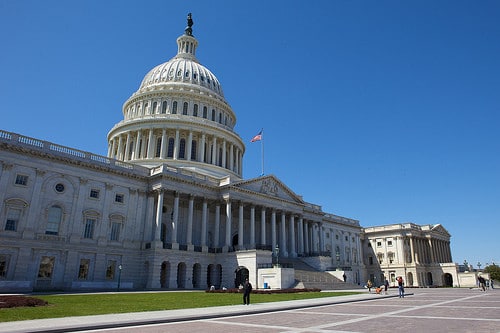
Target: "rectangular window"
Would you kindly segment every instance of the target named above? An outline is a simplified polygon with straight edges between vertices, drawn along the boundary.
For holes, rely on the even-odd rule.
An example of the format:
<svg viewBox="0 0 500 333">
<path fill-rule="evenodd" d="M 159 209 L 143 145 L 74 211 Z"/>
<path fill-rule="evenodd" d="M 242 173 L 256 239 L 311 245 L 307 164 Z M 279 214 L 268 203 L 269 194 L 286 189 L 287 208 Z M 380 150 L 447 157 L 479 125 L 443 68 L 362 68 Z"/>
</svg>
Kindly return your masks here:
<svg viewBox="0 0 500 333">
<path fill-rule="evenodd" d="M 388 246 L 392 246 L 393 245 L 392 240 L 388 240 L 387 244 Z"/>
<path fill-rule="evenodd" d="M 48 219 L 47 223 L 46 234 L 54 235 L 58 235 L 59 227 L 61 222 L 62 216 L 62 209 L 57 206 L 53 206 L 49 208 L 48 215 Z"/>
<path fill-rule="evenodd" d="M 0 258 L 0 279 L 5 279 L 7 275 L 8 260 L 7 256 L 1 255 Z"/>
<path fill-rule="evenodd" d="M 92 239 L 96 223 L 96 219 L 91 218 L 87 218 L 86 221 L 84 233 L 84 238 L 88 239 Z"/>
<path fill-rule="evenodd" d="M 18 225 L 21 214 L 21 209 L 9 208 L 7 213 L 7 217 L 5 226 L 5 230 L 8 231 L 16 231 L 17 229 L 17 225 Z"/>
<path fill-rule="evenodd" d="M 55 257 L 43 256 L 40 263 L 38 275 L 38 278 L 43 279 L 50 279 L 52 276 L 55 261 Z"/>
<path fill-rule="evenodd" d="M 156 148 L 155 157 L 158 158 L 160 157 L 161 153 L 162 138 L 160 136 L 158 139 L 157 137 Z"/>
<path fill-rule="evenodd" d="M 377 247 L 381 247 L 382 246 L 382 242 L 378 241 L 377 242 Z"/>
<path fill-rule="evenodd" d="M 16 177 L 15 184 L 18 185 L 27 186 L 28 180 L 28 176 L 24 175 L 17 174 Z"/>
<path fill-rule="evenodd" d="M 80 262 L 78 278 L 80 280 L 87 280 L 89 271 L 90 261 L 89 259 L 81 259 Z"/>
<path fill-rule="evenodd" d="M 117 241 L 119 240 L 121 225 L 121 223 L 117 222 L 112 222 L 111 227 L 110 241 Z"/>
<path fill-rule="evenodd" d="M 116 267 L 116 261 L 112 260 L 109 260 L 107 265 L 106 272 L 106 280 L 114 280 L 115 273 Z"/>
<path fill-rule="evenodd" d="M 115 202 L 119 203 L 123 203 L 124 201 L 124 195 L 122 194 L 116 194 L 115 197 Z"/>
<path fill-rule="evenodd" d="M 90 197 L 93 198 L 98 199 L 99 197 L 99 190 L 97 189 L 91 189 L 90 193 Z"/>
<path fill-rule="evenodd" d="M 393 264 L 394 260 L 394 255 L 393 253 L 389 253 L 388 255 L 388 259 L 390 264 Z"/>
</svg>

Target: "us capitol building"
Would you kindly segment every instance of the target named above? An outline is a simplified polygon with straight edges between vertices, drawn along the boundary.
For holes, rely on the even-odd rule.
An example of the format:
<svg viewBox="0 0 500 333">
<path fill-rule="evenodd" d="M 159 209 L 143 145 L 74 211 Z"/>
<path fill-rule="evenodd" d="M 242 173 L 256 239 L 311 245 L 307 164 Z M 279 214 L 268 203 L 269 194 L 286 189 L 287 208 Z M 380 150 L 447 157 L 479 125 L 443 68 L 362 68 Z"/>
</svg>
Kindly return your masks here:
<svg viewBox="0 0 500 333">
<path fill-rule="evenodd" d="M 311 285 L 308 274 L 329 276 L 332 280 L 321 289 L 363 285 L 368 278 L 378 282 L 388 277 L 393 284 L 396 276 L 404 276 L 408 286 L 456 285 L 456 265 L 452 263 L 449 233 L 440 225 L 423 226 L 407 223 L 365 228 L 356 220 L 324 212 L 319 205 L 307 202 L 272 174 L 244 180 L 242 168 L 246 144 L 234 130 L 237 117 L 225 98 L 221 84 L 215 75 L 196 59 L 197 40 L 193 35 L 191 14 L 183 35 L 177 38 L 178 51 L 172 59 L 155 67 L 146 74 L 138 89 L 123 105 L 123 119 L 109 131 L 107 157 L 5 131 L 0 131 L 0 291 L 147 289 L 197 289 L 238 287 L 247 276 L 256 288 L 285 288 Z"/>
</svg>

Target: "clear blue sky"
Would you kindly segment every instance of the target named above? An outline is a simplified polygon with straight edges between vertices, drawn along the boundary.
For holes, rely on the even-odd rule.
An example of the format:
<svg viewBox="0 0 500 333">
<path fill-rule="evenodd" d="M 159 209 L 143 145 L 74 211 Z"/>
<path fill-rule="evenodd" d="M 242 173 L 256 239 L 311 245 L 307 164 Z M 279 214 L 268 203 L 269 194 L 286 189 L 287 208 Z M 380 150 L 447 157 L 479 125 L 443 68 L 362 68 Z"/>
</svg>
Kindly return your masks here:
<svg viewBox="0 0 500 333">
<path fill-rule="evenodd" d="M 326 212 L 360 220 L 362 226 L 412 222 L 419 224 L 442 224 L 452 235 L 452 254 L 455 262 L 500 262 L 500 139 L 500 1 L 425 0 L 413 1 L 286 1 L 182 0 L 108 1 L 0 0 L 0 128 L 103 155 L 107 152 L 107 133 L 122 117 L 121 106 L 137 89 L 144 75 L 155 66 L 168 60 L 177 53 L 176 38 L 183 33 L 188 12 L 193 12 L 193 32 L 199 43 L 197 58 L 219 78 L 228 101 L 238 117 L 236 130 L 247 144 L 244 165 L 244 178 L 257 177 L 261 172 L 261 144 L 248 141 L 264 127 L 265 173 L 275 175 L 307 201 L 321 205 Z"/>
</svg>

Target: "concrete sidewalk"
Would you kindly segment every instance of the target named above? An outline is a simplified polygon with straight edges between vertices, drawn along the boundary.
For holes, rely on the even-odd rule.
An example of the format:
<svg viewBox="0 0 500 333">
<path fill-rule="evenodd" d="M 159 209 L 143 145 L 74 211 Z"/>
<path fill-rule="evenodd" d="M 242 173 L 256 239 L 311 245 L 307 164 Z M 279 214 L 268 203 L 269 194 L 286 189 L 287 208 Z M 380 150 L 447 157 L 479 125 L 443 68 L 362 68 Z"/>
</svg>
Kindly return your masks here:
<svg viewBox="0 0 500 333">
<path fill-rule="evenodd" d="M 397 297 L 396 292 L 389 295 L 382 295 L 363 293 L 363 294 L 291 301 L 264 303 L 256 303 L 248 306 L 240 305 L 200 308 L 176 310 L 141 312 L 101 315 L 57 318 L 9 322 L 0 323 L 0 333 L 57 332 L 70 332 L 94 329 L 100 329 L 138 325 L 160 323 L 176 322 L 200 319 L 206 319 L 225 316 L 233 316 L 294 309 L 307 307 L 365 301 L 380 298 L 386 298 Z"/>
</svg>

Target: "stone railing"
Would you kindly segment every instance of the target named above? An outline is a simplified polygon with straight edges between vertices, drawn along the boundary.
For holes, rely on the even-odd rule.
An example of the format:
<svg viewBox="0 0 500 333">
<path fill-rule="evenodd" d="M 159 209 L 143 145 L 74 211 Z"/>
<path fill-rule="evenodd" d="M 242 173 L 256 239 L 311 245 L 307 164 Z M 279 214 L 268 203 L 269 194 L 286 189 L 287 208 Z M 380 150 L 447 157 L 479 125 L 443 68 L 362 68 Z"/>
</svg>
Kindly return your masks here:
<svg viewBox="0 0 500 333">
<path fill-rule="evenodd" d="M 4 142 L 14 146 L 26 147 L 38 151 L 65 158 L 72 158 L 97 165 L 104 165 L 110 168 L 121 171 L 127 170 L 147 176 L 149 172 L 148 168 L 109 158 L 105 156 L 99 155 L 84 151 L 33 138 L 10 132 L 0 130 L 0 142 Z"/>
<path fill-rule="evenodd" d="M 339 216 L 332 214 L 324 214 L 325 218 L 330 219 L 336 222 L 349 225 L 355 226 L 359 226 L 359 221 L 357 220 L 352 219 Z"/>
<path fill-rule="evenodd" d="M 227 177 L 221 178 L 214 177 L 204 174 L 198 172 L 165 164 L 163 164 L 156 167 L 150 168 L 150 174 L 151 176 L 159 174 L 165 174 L 172 173 L 177 175 L 181 175 L 185 177 L 190 178 L 196 181 L 203 181 L 219 186 Z"/>
</svg>

